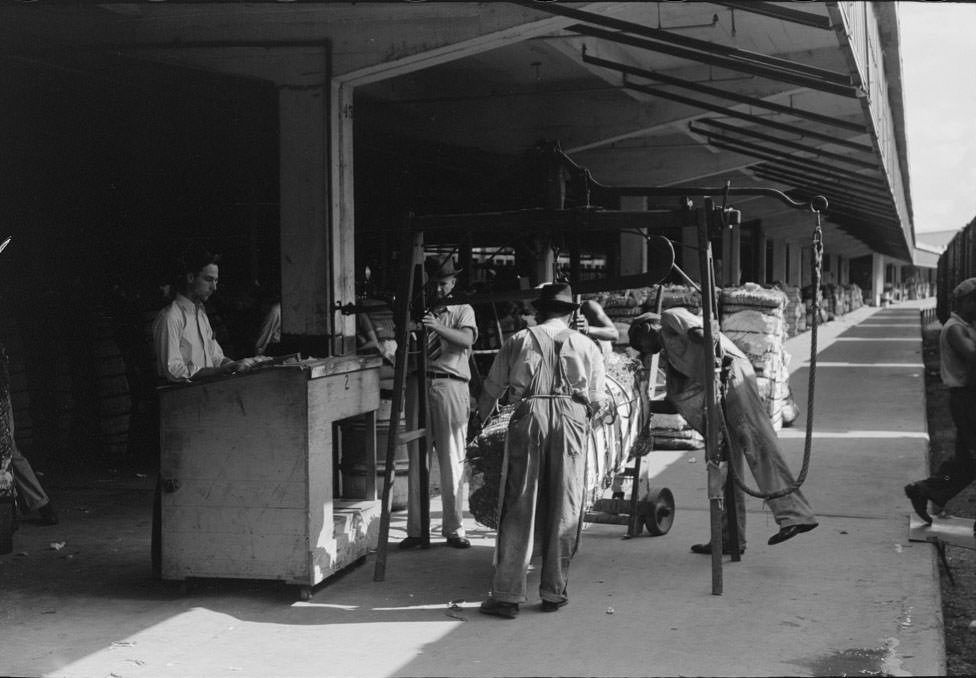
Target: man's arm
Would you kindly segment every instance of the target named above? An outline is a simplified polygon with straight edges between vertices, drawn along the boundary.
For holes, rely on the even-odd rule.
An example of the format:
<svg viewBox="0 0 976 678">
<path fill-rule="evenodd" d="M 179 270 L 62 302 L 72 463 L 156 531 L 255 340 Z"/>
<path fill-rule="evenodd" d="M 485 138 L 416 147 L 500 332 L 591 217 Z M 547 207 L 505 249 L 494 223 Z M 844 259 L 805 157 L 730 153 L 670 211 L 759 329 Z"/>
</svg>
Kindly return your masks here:
<svg viewBox="0 0 976 678">
<path fill-rule="evenodd" d="M 619 339 L 619 332 L 614 323 L 605 312 L 600 304 L 592 300 L 585 300 L 580 307 L 580 313 L 575 316 L 571 324 L 572 328 L 594 339 L 615 342 Z"/>
<path fill-rule="evenodd" d="M 976 342 L 973 341 L 961 325 L 951 325 L 947 331 L 947 340 L 950 346 L 972 367 L 976 366 Z"/>
<path fill-rule="evenodd" d="M 477 339 L 477 326 L 473 310 L 468 304 L 460 307 L 458 317 L 452 321 L 453 327 L 442 322 L 432 313 L 426 313 L 422 320 L 425 327 L 430 331 L 436 332 L 446 341 L 462 348 L 471 348 Z"/>
<path fill-rule="evenodd" d="M 510 338 L 502 346 L 496 356 L 482 385 L 482 390 L 478 400 L 477 407 L 479 418 L 483 423 L 491 414 L 499 397 L 503 394 L 508 387 L 510 363 L 510 357 L 512 350 L 512 342 Z"/>
</svg>

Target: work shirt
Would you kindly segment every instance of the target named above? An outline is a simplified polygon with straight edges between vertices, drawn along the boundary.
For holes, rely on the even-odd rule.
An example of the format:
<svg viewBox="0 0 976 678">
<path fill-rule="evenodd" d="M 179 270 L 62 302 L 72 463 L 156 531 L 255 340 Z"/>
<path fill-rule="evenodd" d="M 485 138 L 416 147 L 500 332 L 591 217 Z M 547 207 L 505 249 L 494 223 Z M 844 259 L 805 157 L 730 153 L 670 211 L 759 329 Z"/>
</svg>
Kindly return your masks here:
<svg viewBox="0 0 976 678">
<path fill-rule="evenodd" d="M 496 400 L 505 392 L 506 388 L 510 389 L 509 403 L 513 404 L 519 401 L 531 384 L 533 375 L 539 368 L 542 358 L 537 345 L 528 329 L 523 329 L 506 340 L 496 357 L 483 385 L 484 393 Z M 558 357 L 564 378 L 563 383 L 569 394 L 590 404 L 600 403 L 605 398 L 605 369 L 603 357 L 597 345 L 586 336 L 576 331 L 569 331 Z M 551 321 L 535 326 L 542 329 L 553 338 L 568 330 L 568 325 L 561 321 Z"/>
<path fill-rule="evenodd" d="M 948 340 L 948 331 L 951 326 L 959 325 L 970 339 L 976 342 L 976 329 L 955 312 L 952 312 L 943 327 L 940 334 L 940 346 L 941 378 L 944 385 L 949 388 L 959 388 L 973 385 L 969 376 L 970 368 L 965 358 L 957 353 Z"/>
<path fill-rule="evenodd" d="M 202 368 L 220 366 L 227 360 L 215 336 L 203 304 L 197 304 L 181 294 L 177 294 L 172 303 L 161 310 L 154 321 L 153 333 L 157 370 L 157 375 L 171 382 L 186 381 Z"/>
<path fill-rule="evenodd" d="M 454 375 L 466 381 L 471 379 L 469 360 L 472 348 L 464 347 L 445 340 L 439 335 L 441 350 L 440 354 L 436 360 L 428 360 L 426 368 L 428 372 L 443 373 Z M 465 304 L 449 305 L 433 315 L 442 323 L 449 328 L 457 330 L 467 328 L 472 329 L 474 341 L 478 340 L 478 331 L 475 316 L 472 306 Z M 433 330 L 428 331 L 433 334 Z"/>
<path fill-rule="evenodd" d="M 661 315 L 661 330 L 660 335 L 667 378 L 667 395 L 685 419 L 697 430 L 702 431 L 701 416 L 704 403 L 705 387 L 703 383 L 705 351 L 703 343 L 690 339 L 690 332 L 703 329 L 703 318 L 683 307 L 677 307 L 664 311 Z M 720 341 L 724 354 L 749 364 L 748 357 L 731 341 L 717 330 L 712 334 Z M 709 360 L 713 359 L 714 351 L 708 351 Z"/>
</svg>

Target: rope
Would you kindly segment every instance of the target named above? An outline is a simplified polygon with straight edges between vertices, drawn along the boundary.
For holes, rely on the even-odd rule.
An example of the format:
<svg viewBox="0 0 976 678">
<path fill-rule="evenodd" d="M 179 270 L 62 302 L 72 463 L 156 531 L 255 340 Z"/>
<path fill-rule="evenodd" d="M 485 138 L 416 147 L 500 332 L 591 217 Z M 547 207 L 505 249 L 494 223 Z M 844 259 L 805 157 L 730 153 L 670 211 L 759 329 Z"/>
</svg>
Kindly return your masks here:
<svg viewBox="0 0 976 678">
<path fill-rule="evenodd" d="M 763 493 L 748 487 L 735 471 L 734 465 L 729 464 L 729 472 L 735 485 L 746 494 L 768 501 L 786 496 L 797 491 L 805 481 L 809 469 L 812 447 L 812 435 L 819 319 L 820 311 L 820 289 L 823 249 L 823 236 L 821 224 L 821 211 L 811 206 L 816 216 L 816 224 L 812 237 L 813 317 L 811 328 L 811 338 L 809 363 L 810 369 L 807 398 L 807 416 L 803 460 L 800 472 L 795 481 L 787 487 L 773 492 Z M 728 425 L 723 412 L 721 418 L 721 423 L 726 442 L 731 448 L 733 444 L 728 432 Z"/>
</svg>

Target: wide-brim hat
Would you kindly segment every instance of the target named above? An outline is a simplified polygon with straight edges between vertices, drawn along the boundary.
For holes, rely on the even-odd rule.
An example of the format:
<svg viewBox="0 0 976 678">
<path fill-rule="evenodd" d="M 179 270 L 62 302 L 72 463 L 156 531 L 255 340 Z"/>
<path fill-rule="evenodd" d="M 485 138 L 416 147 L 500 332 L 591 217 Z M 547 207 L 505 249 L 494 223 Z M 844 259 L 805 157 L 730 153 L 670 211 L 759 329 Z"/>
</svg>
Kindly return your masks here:
<svg viewBox="0 0 976 678">
<path fill-rule="evenodd" d="M 426 256 L 424 267 L 430 280 L 439 281 L 455 276 L 464 270 L 461 268 L 455 268 L 454 260 L 450 256 L 443 260 L 436 256 Z"/>
<path fill-rule="evenodd" d="M 567 283 L 550 283 L 542 285 L 539 289 L 541 294 L 532 303 L 537 310 L 564 310 L 568 312 L 575 311 L 579 306 L 574 300 L 571 286 Z"/>
</svg>

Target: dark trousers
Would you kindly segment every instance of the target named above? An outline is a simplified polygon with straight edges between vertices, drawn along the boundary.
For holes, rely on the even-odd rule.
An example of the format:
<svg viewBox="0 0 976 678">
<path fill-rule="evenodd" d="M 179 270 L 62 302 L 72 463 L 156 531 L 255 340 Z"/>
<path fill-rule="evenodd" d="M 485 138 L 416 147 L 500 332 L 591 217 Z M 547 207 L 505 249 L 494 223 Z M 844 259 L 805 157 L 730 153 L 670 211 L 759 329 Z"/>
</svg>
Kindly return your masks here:
<svg viewBox="0 0 976 678">
<path fill-rule="evenodd" d="M 942 506 L 976 479 L 976 388 L 949 388 L 949 409 L 956 428 L 956 437 L 954 455 L 942 463 L 933 475 L 918 483 L 924 492 L 933 503 Z"/>
</svg>

